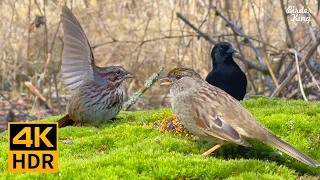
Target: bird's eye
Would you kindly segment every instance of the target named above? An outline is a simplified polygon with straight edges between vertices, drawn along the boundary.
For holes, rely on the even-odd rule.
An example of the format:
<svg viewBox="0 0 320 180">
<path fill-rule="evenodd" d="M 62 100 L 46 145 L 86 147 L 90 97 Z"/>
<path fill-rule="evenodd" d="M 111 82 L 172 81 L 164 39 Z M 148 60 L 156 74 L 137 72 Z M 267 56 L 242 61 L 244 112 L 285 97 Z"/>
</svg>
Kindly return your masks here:
<svg viewBox="0 0 320 180">
<path fill-rule="evenodd" d="M 225 48 L 220 48 L 220 51 L 223 51 L 224 49 Z"/>
<path fill-rule="evenodd" d="M 117 71 L 116 74 L 119 75 L 120 75 L 120 71 Z"/>
<path fill-rule="evenodd" d="M 179 74 L 178 76 L 176 76 L 177 81 L 178 80 L 182 78 Z"/>
</svg>

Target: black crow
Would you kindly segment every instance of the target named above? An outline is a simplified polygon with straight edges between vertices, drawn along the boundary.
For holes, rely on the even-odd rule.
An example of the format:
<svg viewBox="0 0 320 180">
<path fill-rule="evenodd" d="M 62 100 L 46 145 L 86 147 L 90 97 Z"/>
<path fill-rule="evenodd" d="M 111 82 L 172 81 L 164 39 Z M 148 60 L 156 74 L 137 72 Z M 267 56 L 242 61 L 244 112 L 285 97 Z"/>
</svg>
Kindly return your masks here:
<svg viewBox="0 0 320 180">
<path fill-rule="evenodd" d="M 239 101 L 243 99 L 246 93 L 247 81 L 245 73 L 243 73 L 239 66 L 234 62 L 232 54 L 238 51 L 233 49 L 231 44 L 226 42 L 220 42 L 214 46 L 211 53 L 212 61 L 212 71 L 207 75 L 206 80 L 209 84 L 213 85 L 223 90 L 232 96 Z"/>
</svg>

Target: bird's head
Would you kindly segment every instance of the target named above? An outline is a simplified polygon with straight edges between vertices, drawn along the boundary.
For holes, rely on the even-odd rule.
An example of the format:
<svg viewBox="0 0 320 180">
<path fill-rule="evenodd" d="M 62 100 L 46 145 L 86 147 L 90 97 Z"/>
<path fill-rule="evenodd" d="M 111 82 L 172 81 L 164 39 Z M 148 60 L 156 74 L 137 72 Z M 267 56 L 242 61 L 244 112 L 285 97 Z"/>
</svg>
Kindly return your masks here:
<svg viewBox="0 0 320 180">
<path fill-rule="evenodd" d="M 122 67 L 118 66 L 101 67 L 97 67 L 97 65 L 95 69 L 96 75 L 95 73 L 96 78 L 100 83 L 105 84 L 112 86 L 120 86 L 123 81 L 129 78 L 133 78 L 133 74 Z"/>
<path fill-rule="evenodd" d="M 196 86 L 203 81 L 200 75 L 192 69 L 183 67 L 178 67 L 173 69 L 164 77 L 165 78 L 160 79 L 161 85 L 170 85 L 170 89 L 174 91 L 180 91 L 189 89 L 190 87 L 194 87 Z"/>
<path fill-rule="evenodd" d="M 213 65 L 218 64 L 224 62 L 233 61 L 232 56 L 232 54 L 237 52 L 232 46 L 230 43 L 226 42 L 221 42 L 217 44 L 216 44 L 212 50 L 211 54 Z"/>
</svg>

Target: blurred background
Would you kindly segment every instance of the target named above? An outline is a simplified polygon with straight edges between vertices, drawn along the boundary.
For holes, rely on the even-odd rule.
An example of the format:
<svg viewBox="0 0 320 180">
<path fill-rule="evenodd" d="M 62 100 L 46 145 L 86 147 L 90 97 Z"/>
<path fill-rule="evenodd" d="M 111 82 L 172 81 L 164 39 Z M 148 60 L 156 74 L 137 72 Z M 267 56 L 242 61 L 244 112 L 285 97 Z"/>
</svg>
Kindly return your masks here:
<svg viewBox="0 0 320 180">
<path fill-rule="evenodd" d="M 43 118 L 47 116 L 64 114 L 70 93 L 62 85 L 60 79 L 60 69 L 63 46 L 63 32 L 60 20 L 61 6 L 66 5 L 72 10 L 83 28 L 92 47 L 95 60 L 99 66 L 120 65 L 133 72 L 136 78 L 128 80 L 123 84 L 126 99 L 135 92 L 142 89 L 146 80 L 154 73 L 158 72 L 161 65 L 165 66 L 164 73 L 177 66 L 184 66 L 192 68 L 199 72 L 204 79 L 211 69 L 211 60 L 210 53 L 215 43 L 222 41 L 230 42 L 238 52 L 233 58 L 247 75 L 248 83 L 246 98 L 257 95 L 287 99 L 302 99 L 308 101 L 317 101 L 320 97 L 319 77 L 320 73 L 319 25 L 319 1 L 285 0 L 274 1 L 270 0 L 159 0 L 56 0 L 49 1 L 43 0 L 20 1 L 16 0 L 1 0 L 0 5 L 1 26 L 0 43 L 0 125 L 5 126 L 7 121 L 29 121 Z M 138 101 L 130 110 L 154 109 L 169 106 L 168 88 L 161 87 L 156 83 L 148 89 Z M 303 8 L 302 4 L 311 11 L 313 18 L 307 13 L 299 13 L 289 10 Z"/>
</svg>

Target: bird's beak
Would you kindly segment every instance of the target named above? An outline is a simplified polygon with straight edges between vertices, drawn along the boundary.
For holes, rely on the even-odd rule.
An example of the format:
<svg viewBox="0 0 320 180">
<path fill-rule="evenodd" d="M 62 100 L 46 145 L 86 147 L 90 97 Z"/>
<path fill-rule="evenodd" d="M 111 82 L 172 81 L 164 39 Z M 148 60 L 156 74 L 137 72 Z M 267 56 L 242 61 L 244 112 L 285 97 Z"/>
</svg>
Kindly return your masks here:
<svg viewBox="0 0 320 180">
<path fill-rule="evenodd" d="M 230 53 L 237 53 L 237 51 L 231 47 L 225 52 Z"/>
<path fill-rule="evenodd" d="M 125 76 L 126 79 L 130 78 L 134 78 L 133 74 L 131 72 L 127 72 L 127 74 Z"/>
<path fill-rule="evenodd" d="M 169 79 L 170 78 L 165 77 L 158 80 L 160 81 L 158 82 L 162 83 L 159 85 L 164 86 L 169 86 L 171 83 Z"/>
</svg>

